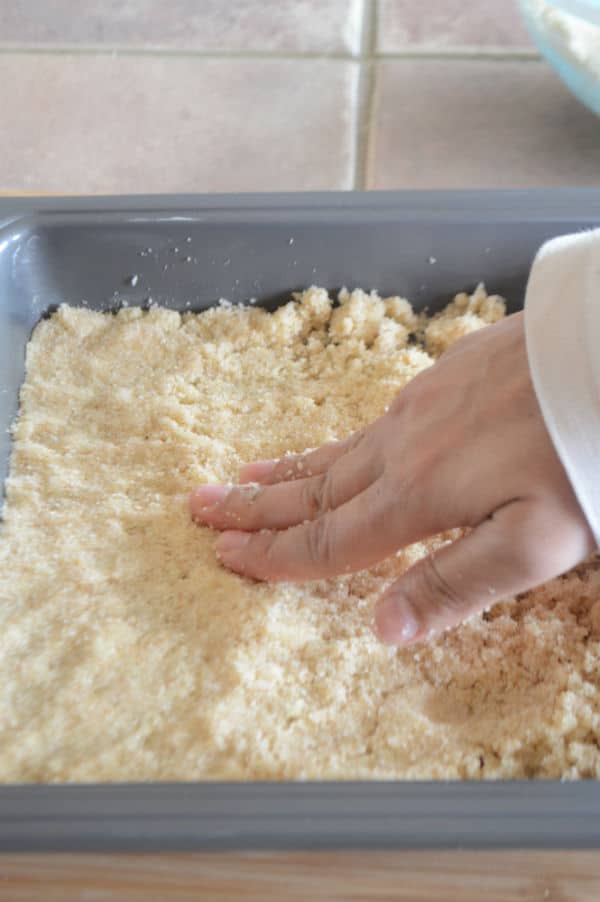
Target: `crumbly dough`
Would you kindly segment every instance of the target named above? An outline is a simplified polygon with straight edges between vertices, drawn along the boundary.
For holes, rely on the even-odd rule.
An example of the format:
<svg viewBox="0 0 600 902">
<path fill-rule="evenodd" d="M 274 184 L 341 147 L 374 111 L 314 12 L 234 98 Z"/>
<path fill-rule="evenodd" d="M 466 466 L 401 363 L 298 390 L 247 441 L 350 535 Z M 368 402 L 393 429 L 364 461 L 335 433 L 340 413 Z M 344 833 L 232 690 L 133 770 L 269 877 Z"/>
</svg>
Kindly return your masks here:
<svg viewBox="0 0 600 902">
<path fill-rule="evenodd" d="M 402 299 L 346 291 L 335 308 L 324 290 L 313 287 L 272 315 L 251 307 L 222 307 L 197 315 L 158 309 L 127 309 L 114 316 L 64 306 L 37 327 L 30 343 L 0 541 L 0 780 L 26 782 L 208 779 L 597 777 L 600 773 L 600 571 L 596 558 L 543 587 L 497 607 L 425 646 L 398 651 L 379 645 L 369 629 L 375 600 L 391 579 L 449 536 L 414 545 L 370 571 L 302 585 L 254 583 L 220 568 L 214 553 L 215 533 L 190 522 L 186 494 L 196 483 L 233 481 L 240 463 L 302 450 L 348 434 L 381 414 L 398 390 L 456 338 L 504 315 L 504 304 L 479 288 L 473 296 L 459 295 L 443 314 L 425 321 Z"/>
</svg>

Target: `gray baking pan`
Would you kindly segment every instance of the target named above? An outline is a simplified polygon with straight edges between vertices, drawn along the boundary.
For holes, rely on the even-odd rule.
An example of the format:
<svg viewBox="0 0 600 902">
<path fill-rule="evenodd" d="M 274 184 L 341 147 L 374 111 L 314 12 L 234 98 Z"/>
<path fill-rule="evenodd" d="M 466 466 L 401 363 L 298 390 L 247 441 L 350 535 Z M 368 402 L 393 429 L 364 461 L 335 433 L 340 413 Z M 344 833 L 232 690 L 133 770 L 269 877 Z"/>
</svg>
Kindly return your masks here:
<svg viewBox="0 0 600 902">
<path fill-rule="evenodd" d="M 331 288 L 358 286 L 407 295 L 418 308 L 439 306 L 453 294 L 483 279 L 490 290 L 505 295 L 512 310 L 520 308 L 532 256 L 545 238 L 600 224 L 600 190 L 561 190 L 555 191 L 387 193 L 0 199 L 0 482 L 5 480 L 10 448 L 7 430 L 16 413 L 26 343 L 35 323 L 59 302 L 109 311 L 123 304 L 160 303 L 179 310 L 202 310 L 224 297 L 236 303 L 252 298 L 271 307 L 289 298 L 290 292 L 313 283 Z M 600 785 L 596 782 L 519 781 L 446 783 L 441 782 L 237 783 L 16 786 L 0 786 L 0 850 L 384 847 L 526 847 L 600 848 Z"/>
</svg>

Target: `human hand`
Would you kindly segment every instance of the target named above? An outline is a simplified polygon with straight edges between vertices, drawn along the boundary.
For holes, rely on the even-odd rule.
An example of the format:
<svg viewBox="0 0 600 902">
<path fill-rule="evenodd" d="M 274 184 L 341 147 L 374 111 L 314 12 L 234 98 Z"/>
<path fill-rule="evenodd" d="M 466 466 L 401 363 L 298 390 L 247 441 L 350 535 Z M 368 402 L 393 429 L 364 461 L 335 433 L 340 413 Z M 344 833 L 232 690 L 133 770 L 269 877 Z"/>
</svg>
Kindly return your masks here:
<svg viewBox="0 0 600 902">
<path fill-rule="evenodd" d="M 249 464 L 241 469 L 239 487 L 201 486 L 190 497 L 193 518 L 223 531 L 216 550 L 225 567 L 255 579 L 298 581 L 332 576 L 367 568 L 412 543 L 453 528 L 466 528 L 466 534 L 415 564 L 387 590 L 375 609 L 376 628 L 383 642 L 406 645 L 439 633 L 503 598 L 531 588 L 562 573 L 583 560 L 594 548 L 594 539 L 544 425 L 529 374 L 522 314 L 517 314 L 456 342 L 433 366 L 421 373 L 400 392 L 386 413 L 360 433 L 305 454 Z"/>
</svg>

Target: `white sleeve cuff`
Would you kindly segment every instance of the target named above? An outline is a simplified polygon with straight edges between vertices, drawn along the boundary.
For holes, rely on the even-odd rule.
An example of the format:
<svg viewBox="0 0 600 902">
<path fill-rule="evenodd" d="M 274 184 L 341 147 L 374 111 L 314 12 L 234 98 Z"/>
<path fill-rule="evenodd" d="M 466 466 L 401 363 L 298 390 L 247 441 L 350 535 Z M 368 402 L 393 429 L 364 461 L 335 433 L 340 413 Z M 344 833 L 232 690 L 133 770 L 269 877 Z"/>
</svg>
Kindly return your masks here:
<svg viewBox="0 0 600 902">
<path fill-rule="evenodd" d="M 600 229 L 554 239 L 546 243 L 537 254 L 530 274 L 525 301 L 525 329 L 528 358 L 534 387 L 548 431 L 596 540 L 600 547 Z"/>
</svg>

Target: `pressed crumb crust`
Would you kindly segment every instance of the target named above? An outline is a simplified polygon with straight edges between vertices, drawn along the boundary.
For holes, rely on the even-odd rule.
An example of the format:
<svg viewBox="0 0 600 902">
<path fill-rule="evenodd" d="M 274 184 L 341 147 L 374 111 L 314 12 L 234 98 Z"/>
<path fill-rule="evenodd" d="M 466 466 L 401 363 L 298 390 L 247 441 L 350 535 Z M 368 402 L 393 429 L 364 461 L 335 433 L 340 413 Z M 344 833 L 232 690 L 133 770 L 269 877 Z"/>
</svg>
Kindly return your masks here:
<svg viewBox="0 0 600 902">
<path fill-rule="evenodd" d="M 406 300 L 345 291 L 335 307 L 324 290 L 312 287 L 273 314 L 251 307 L 221 307 L 199 314 L 127 309 L 114 316 L 64 306 L 37 327 L 29 345 L 0 542 L 0 781 L 9 782 L 231 779 L 593 777 L 600 772 L 600 573 L 596 556 L 561 578 L 481 615 L 427 645 L 396 652 L 379 644 L 370 630 L 374 603 L 391 579 L 450 536 L 415 544 L 370 571 L 299 585 L 254 583 L 224 570 L 214 556 L 215 533 L 190 522 L 186 495 L 197 482 L 233 482 L 241 463 L 301 450 L 347 435 L 382 414 L 398 390 L 457 338 L 505 315 L 502 301 L 479 288 L 472 296 L 462 295 L 431 321 L 416 315 Z"/>
</svg>

